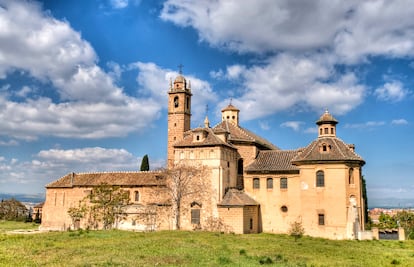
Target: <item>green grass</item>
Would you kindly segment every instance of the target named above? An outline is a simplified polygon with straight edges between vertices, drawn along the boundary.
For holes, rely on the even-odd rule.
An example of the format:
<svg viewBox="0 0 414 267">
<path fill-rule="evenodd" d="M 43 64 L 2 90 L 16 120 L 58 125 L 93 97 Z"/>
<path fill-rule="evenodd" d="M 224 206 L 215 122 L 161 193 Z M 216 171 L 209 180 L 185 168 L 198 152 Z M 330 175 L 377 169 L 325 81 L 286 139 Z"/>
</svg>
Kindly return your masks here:
<svg viewBox="0 0 414 267">
<path fill-rule="evenodd" d="M 39 224 L 33 223 L 28 223 L 12 221 L 6 221 L 0 220 L 0 233 L 4 233 L 5 232 L 19 229 L 24 230 L 35 230 L 39 228 Z"/>
<path fill-rule="evenodd" d="M 24 234 L 6 234 L 3 228 L 11 229 L 10 225 L 0 223 L 0 266 L 223 266 L 357 266 L 414 266 L 414 241 L 337 241 L 306 237 L 295 242 L 293 237 L 285 235 L 262 234 L 246 235 L 237 235 L 202 232 L 171 231 L 146 233 L 119 231 L 92 231 L 56 232 L 22 235 Z"/>
</svg>

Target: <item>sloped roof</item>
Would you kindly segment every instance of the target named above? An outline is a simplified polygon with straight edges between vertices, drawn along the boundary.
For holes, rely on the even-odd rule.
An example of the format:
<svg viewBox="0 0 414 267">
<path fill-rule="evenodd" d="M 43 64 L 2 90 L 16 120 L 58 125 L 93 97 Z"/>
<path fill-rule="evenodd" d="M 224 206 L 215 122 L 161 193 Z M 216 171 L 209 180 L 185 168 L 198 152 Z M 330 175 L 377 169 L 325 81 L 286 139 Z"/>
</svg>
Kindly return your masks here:
<svg viewBox="0 0 414 267">
<path fill-rule="evenodd" d="M 225 120 L 213 127 L 213 131 L 215 132 L 224 131 L 222 130 L 226 131 L 230 134 L 229 135 L 228 139 L 230 143 L 233 142 L 243 142 L 254 143 L 268 149 L 279 149 L 278 147 L 274 145 L 270 142 L 263 138 L 246 129 L 239 126 L 229 121 Z"/>
<path fill-rule="evenodd" d="M 81 187 L 96 186 L 104 183 L 106 184 L 120 186 L 142 186 L 165 185 L 165 180 L 163 177 L 161 172 L 154 172 L 150 171 L 148 172 L 105 172 L 83 173 L 70 173 L 62 177 L 57 180 L 46 185 L 46 188 L 56 188 L 77 187 Z"/>
<path fill-rule="evenodd" d="M 340 139 L 336 137 L 320 137 L 307 146 L 303 151 L 296 156 L 292 161 L 293 164 L 299 164 L 307 162 L 316 162 L 343 161 L 358 161 L 361 165 L 365 164 L 364 160 L 349 147 L 353 145 L 346 144 Z M 327 147 L 327 151 L 322 151 L 321 147 L 325 146 Z"/>
<path fill-rule="evenodd" d="M 267 171 L 271 172 L 288 173 L 299 173 L 299 168 L 292 164 L 292 160 L 301 150 L 266 150 L 264 151 L 260 151 L 256 158 L 251 164 L 246 167 L 246 172 L 260 172 Z"/>
<path fill-rule="evenodd" d="M 249 196 L 243 191 L 235 189 L 229 189 L 223 198 L 223 200 L 217 205 L 220 206 L 254 206 L 259 205 L 259 203 Z"/>
<path fill-rule="evenodd" d="M 235 147 L 225 142 L 216 135 L 211 128 L 196 128 L 186 132 L 184 137 L 183 140 L 179 141 L 173 145 L 175 146 L 173 147 L 190 147 L 211 146 L 225 146 L 233 148 Z M 205 139 L 198 141 L 194 141 L 193 135 L 199 132 L 203 132 L 207 134 L 206 135 Z"/>
<path fill-rule="evenodd" d="M 228 106 L 222 109 L 222 113 L 224 111 L 240 111 L 240 110 L 231 104 L 228 105 Z"/>
<path fill-rule="evenodd" d="M 325 124 L 323 123 L 328 123 L 335 124 L 335 126 L 338 122 L 329 112 L 327 109 L 321 116 L 317 122 L 315 123 L 318 125 Z"/>
</svg>

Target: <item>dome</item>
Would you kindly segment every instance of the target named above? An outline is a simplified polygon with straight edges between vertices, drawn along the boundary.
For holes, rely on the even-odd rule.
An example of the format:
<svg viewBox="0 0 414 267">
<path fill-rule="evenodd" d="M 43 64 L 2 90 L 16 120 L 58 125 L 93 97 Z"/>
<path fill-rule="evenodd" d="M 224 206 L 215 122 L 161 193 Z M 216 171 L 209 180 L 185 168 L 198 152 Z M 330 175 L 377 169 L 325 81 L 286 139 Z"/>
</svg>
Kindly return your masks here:
<svg viewBox="0 0 414 267">
<path fill-rule="evenodd" d="M 319 119 L 316 123 L 318 125 L 324 124 L 327 123 L 333 124 L 337 124 L 338 122 L 329 112 L 327 109 L 325 112 Z"/>
<path fill-rule="evenodd" d="M 236 108 L 236 107 L 231 104 L 228 105 L 228 106 L 222 109 L 222 112 L 227 111 L 240 111 L 240 110 Z"/>
<path fill-rule="evenodd" d="M 184 76 L 180 75 L 178 76 L 177 76 L 174 82 L 175 83 L 185 83 L 185 79 Z"/>
</svg>

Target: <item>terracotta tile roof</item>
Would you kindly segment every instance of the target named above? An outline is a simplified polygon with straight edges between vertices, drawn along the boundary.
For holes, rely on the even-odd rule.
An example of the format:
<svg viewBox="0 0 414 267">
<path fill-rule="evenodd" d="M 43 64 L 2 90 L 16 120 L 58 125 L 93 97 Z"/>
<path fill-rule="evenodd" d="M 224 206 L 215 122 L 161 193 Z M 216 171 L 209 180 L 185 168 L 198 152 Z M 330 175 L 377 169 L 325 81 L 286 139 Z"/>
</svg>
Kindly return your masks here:
<svg viewBox="0 0 414 267">
<path fill-rule="evenodd" d="M 290 173 L 299 173 L 299 168 L 292 164 L 292 160 L 301 150 L 267 150 L 263 151 L 260 151 L 254 162 L 246 167 L 246 172 L 261 172 L 265 171 L 267 172 Z"/>
<path fill-rule="evenodd" d="M 240 110 L 231 104 L 229 104 L 229 105 L 221 110 L 222 112 L 225 111 L 240 111 Z"/>
<path fill-rule="evenodd" d="M 365 164 L 365 161 L 357 154 L 350 148 L 354 145 L 349 145 L 345 143 L 340 139 L 336 137 L 320 137 L 303 149 L 302 153 L 300 153 L 292 160 L 293 164 L 299 164 L 307 162 L 332 161 L 356 161 L 363 165 Z M 323 146 L 326 146 L 327 151 L 323 151 Z"/>
<path fill-rule="evenodd" d="M 174 147 L 190 147 L 211 146 L 225 146 L 229 147 L 234 148 L 234 146 L 221 140 L 213 131 L 211 128 L 195 128 L 185 133 L 184 139 L 174 144 Z M 204 139 L 200 141 L 194 141 L 194 137 L 193 139 L 194 134 L 198 133 L 199 132 L 204 132 L 206 135 L 205 139 Z"/>
<path fill-rule="evenodd" d="M 217 205 L 220 206 L 250 206 L 255 205 L 253 206 L 259 205 L 259 203 L 249 196 L 243 191 L 235 189 L 229 189 L 228 191 L 223 198 L 223 200 Z"/>
<path fill-rule="evenodd" d="M 105 172 L 83 173 L 70 173 L 62 177 L 57 180 L 46 185 L 46 188 L 56 188 L 75 187 L 79 187 L 96 186 L 105 183 L 110 185 L 125 186 L 137 186 L 164 185 L 165 183 L 161 172 L 150 171 L 148 172 Z"/>
<path fill-rule="evenodd" d="M 274 145 L 270 142 L 263 138 L 246 129 L 239 126 L 229 121 L 225 120 L 213 127 L 213 131 L 215 132 L 224 131 L 222 130 L 229 132 L 229 135 L 228 140 L 230 143 L 239 142 L 245 142 L 254 143 L 259 145 L 267 149 L 279 149 L 278 147 Z"/>
</svg>

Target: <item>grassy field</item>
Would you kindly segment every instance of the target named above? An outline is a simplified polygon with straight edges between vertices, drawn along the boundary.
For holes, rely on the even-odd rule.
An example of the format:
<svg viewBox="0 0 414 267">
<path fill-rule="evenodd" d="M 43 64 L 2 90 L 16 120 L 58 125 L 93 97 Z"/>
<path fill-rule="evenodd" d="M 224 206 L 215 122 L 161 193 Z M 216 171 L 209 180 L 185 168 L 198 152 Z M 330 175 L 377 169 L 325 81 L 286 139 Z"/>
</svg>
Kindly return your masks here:
<svg viewBox="0 0 414 267">
<path fill-rule="evenodd" d="M 263 265 L 272 266 L 414 266 L 414 241 L 336 241 L 305 237 L 295 242 L 291 236 L 269 234 L 237 235 L 202 232 L 191 232 L 179 231 L 143 233 L 122 231 L 93 231 L 57 232 L 30 234 L 11 234 L 7 231 L 18 228 L 32 229 L 37 226 L 30 224 L 0 222 L 0 266 L 220 266 L 259 266 Z"/>
</svg>

